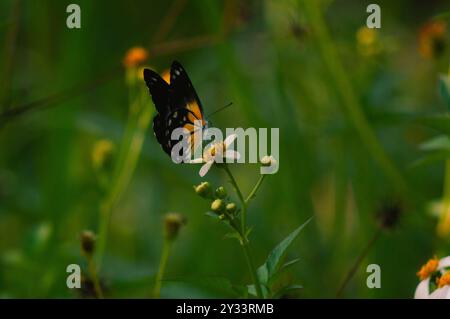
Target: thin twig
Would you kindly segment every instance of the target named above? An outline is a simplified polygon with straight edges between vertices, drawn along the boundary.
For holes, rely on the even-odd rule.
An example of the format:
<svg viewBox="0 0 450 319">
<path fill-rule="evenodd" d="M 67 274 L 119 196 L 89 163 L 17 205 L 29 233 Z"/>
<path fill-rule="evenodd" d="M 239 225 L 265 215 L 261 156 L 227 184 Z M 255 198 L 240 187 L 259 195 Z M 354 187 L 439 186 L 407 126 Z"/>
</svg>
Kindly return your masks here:
<svg viewBox="0 0 450 319">
<path fill-rule="evenodd" d="M 174 0 L 168 11 L 165 16 L 162 20 L 160 24 L 152 38 L 150 46 L 161 41 L 162 39 L 166 38 L 168 34 L 175 24 L 176 20 L 183 10 L 188 0 Z"/>
<path fill-rule="evenodd" d="M 348 272 L 343 282 L 337 292 L 336 297 L 337 298 L 341 298 L 343 292 L 345 288 L 350 281 L 353 277 L 358 269 L 360 265 L 371 249 L 380 236 L 382 232 L 382 228 L 380 226 L 376 231 L 374 235 L 365 248 L 358 257 L 353 265 Z"/>
<path fill-rule="evenodd" d="M 154 45 L 150 52 L 152 56 L 158 56 L 177 53 L 194 49 L 200 48 L 208 45 L 212 45 L 218 43 L 220 39 L 217 35 L 202 35 L 201 36 L 197 36 L 169 41 L 159 44 Z"/>
<path fill-rule="evenodd" d="M 7 110 L 0 115 L 0 127 L 6 121 L 16 117 L 31 110 L 38 109 L 44 109 L 56 104 L 62 103 L 75 97 L 90 91 L 100 86 L 105 84 L 114 78 L 121 72 L 121 68 L 117 67 L 88 82 L 82 82 L 77 84 L 72 87 L 55 94 L 34 101 L 23 105 L 8 108 Z"/>
</svg>

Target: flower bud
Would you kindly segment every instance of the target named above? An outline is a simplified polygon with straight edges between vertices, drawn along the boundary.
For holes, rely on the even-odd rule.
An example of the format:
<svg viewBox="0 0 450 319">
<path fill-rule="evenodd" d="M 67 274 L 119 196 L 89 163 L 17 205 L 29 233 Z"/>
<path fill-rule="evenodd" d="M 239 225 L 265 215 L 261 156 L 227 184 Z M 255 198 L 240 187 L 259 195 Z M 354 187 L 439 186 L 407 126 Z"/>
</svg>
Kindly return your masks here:
<svg viewBox="0 0 450 319">
<path fill-rule="evenodd" d="M 222 199 L 226 197 L 227 195 L 226 189 L 222 186 L 221 186 L 216 189 L 215 194 L 217 198 Z"/>
<path fill-rule="evenodd" d="M 94 253 L 95 247 L 96 236 L 95 235 L 92 231 L 86 230 L 81 233 L 81 238 L 80 236 L 81 242 L 81 247 L 82 251 L 85 255 L 89 257 L 90 256 Z"/>
<path fill-rule="evenodd" d="M 91 156 L 94 169 L 99 170 L 104 170 L 102 169 L 108 170 L 112 169 L 114 158 L 115 149 L 115 145 L 109 140 L 105 139 L 101 139 L 96 142 L 93 147 Z"/>
<path fill-rule="evenodd" d="M 203 182 L 196 186 L 194 186 L 194 188 L 196 193 L 200 196 L 204 198 L 211 198 L 212 192 L 211 186 L 210 186 L 209 182 Z"/>
<path fill-rule="evenodd" d="M 377 216 L 380 227 L 386 230 L 392 230 L 396 228 L 400 221 L 403 209 L 402 204 L 399 200 L 392 200 L 385 201 L 377 212 Z"/>
<path fill-rule="evenodd" d="M 171 240 L 175 239 L 178 235 L 179 231 L 181 227 L 182 226 L 186 224 L 186 219 L 181 214 L 177 213 L 169 213 L 165 215 L 164 222 L 164 231 L 165 237 L 166 239 Z"/>
<path fill-rule="evenodd" d="M 268 156 L 266 155 L 261 158 L 260 162 L 262 165 L 263 166 L 269 167 L 270 166 L 275 166 L 277 163 L 276 159 L 272 156 Z"/>
<path fill-rule="evenodd" d="M 127 52 L 123 60 L 123 63 L 126 68 L 136 67 L 143 63 L 147 60 L 149 55 L 147 50 L 145 48 L 141 47 L 131 47 Z"/>
<path fill-rule="evenodd" d="M 225 204 L 223 200 L 219 199 L 217 199 L 213 201 L 211 205 L 211 210 L 217 213 L 221 213 L 224 209 L 225 208 Z"/>
<path fill-rule="evenodd" d="M 231 202 L 226 205 L 226 210 L 230 215 L 231 213 L 231 215 L 235 213 L 237 209 L 237 207 L 235 203 Z"/>
</svg>

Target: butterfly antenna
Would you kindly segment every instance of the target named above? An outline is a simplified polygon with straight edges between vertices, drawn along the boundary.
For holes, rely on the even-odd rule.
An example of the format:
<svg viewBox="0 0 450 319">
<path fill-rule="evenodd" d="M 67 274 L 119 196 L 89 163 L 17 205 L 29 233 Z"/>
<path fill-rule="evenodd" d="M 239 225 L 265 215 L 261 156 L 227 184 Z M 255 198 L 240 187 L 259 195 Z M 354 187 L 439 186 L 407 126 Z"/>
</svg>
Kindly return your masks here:
<svg viewBox="0 0 450 319">
<path fill-rule="evenodd" d="M 233 102 L 231 102 L 226 105 L 214 111 L 207 116 L 207 118 L 209 118 L 215 114 L 225 109 L 233 104 Z"/>
</svg>

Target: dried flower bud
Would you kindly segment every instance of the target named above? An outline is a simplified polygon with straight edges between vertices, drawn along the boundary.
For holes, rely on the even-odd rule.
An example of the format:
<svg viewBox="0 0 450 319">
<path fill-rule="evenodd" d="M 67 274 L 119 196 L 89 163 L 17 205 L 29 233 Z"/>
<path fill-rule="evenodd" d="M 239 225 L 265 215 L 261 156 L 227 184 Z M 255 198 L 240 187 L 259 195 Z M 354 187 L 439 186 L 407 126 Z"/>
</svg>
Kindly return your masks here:
<svg viewBox="0 0 450 319">
<path fill-rule="evenodd" d="M 384 203 L 379 211 L 377 215 L 379 223 L 382 228 L 386 230 L 391 230 L 395 228 L 398 224 L 402 213 L 402 206 L 400 202 L 391 200 Z"/>
<path fill-rule="evenodd" d="M 224 209 L 225 208 L 225 204 L 223 200 L 219 199 L 217 199 L 213 201 L 211 205 L 211 210 L 217 213 L 221 213 Z"/>
<path fill-rule="evenodd" d="M 222 199 L 226 197 L 227 195 L 226 189 L 222 186 L 221 186 L 216 189 L 215 194 L 217 198 Z"/>
<path fill-rule="evenodd" d="M 230 215 L 231 213 L 231 215 L 235 213 L 237 209 L 237 207 L 235 203 L 231 202 L 226 205 L 226 210 Z"/>
<path fill-rule="evenodd" d="M 194 186 L 194 188 L 196 193 L 200 196 L 204 198 L 211 198 L 212 196 L 212 190 L 210 185 L 209 182 L 203 182 L 196 186 Z"/>
<path fill-rule="evenodd" d="M 96 236 L 95 235 L 92 231 L 86 230 L 81 233 L 81 247 L 82 251 L 86 256 L 90 256 L 94 253 L 95 247 Z"/>
<path fill-rule="evenodd" d="M 179 231 L 181 227 L 182 226 L 186 224 L 186 219 L 181 214 L 177 213 L 169 213 L 165 215 L 164 222 L 164 230 L 166 239 L 171 240 L 175 239 L 178 235 Z"/>
</svg>

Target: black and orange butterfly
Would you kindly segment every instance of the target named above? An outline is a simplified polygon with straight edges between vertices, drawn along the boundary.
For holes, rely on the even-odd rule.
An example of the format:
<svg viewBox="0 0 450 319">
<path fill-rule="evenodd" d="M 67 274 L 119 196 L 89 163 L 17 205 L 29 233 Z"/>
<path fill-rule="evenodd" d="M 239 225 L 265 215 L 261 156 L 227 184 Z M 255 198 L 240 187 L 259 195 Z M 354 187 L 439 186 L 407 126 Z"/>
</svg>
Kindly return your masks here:
<svg viewBox="0 0 450 319">
<path fill-rule="evenodd" d="M 175 61 L 171 64 L 169 84 L 159 74 L 149 69 L 144 69 L 143 73 L 145 81 L 153 100 L 158 113 L 153 120 L 153 130 L 158 142 L 169 156 L 172 156 L 172 149 L 178 141 L 173 141 L 171 138 L 172 131 L 181 127 L 187 130 L 190 134 L 190 138 L 191 148 L 194 144 L 194 139 L 199 138 L 198 133 L 200 128 L 206 127 L 207 122 L 204 117 L 203 108 L 196 92 L 186 72 L 179 62 Z M 196 121 L 202 125 L 195 125 Z"/>
</svg>

